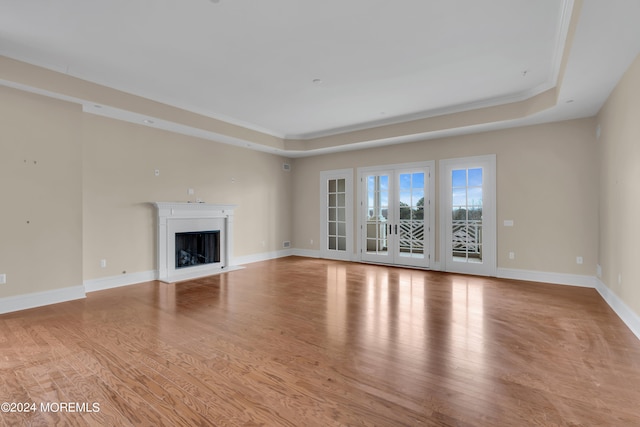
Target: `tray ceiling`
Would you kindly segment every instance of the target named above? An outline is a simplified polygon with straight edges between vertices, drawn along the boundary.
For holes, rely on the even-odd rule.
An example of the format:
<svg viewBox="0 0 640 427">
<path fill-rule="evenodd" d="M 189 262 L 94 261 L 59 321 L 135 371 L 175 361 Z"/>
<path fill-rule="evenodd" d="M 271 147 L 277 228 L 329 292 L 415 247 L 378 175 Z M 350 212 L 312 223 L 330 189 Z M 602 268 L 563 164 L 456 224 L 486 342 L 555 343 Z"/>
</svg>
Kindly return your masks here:
<svg viewBox="0 0 640 427">
<path fill-rule="evenodd" d="M 0 55 L 211 119 L 211 124 L 201 126 L 124 105 L 113 105 L 50 87 L 3 79 L 4 84 L 82 102 L 86 111 L 133 121 L 226 142 L 262 146 L 291 155 L 345 149 L 345 142 L 357 147 L 485 129 L 593 115 L 639 50 L 640 5 L 638 1 L 582 2 L 550 0 L 523 1 L 505 0 L 428 1 L 328 0 L 323 2 L 224 0 L 113 0 L 106 2 L 80 0 L 46 1 L 3 0 L 0 18 Z M 526 101 L 552 90 L 553 103 L 516 116 L 489 115 L 486 119 L 461 119 L 459 124 L 435 125 L 434 119 Z M 243 136 L 243 132 L 225 131 L 217 123 L 225 123 L 254 132 Z M 607 69 L 602 67 L 599 55 L 607 55 Z M 378 136 L 368 137 L 372 128 L 382 129 Z M 249 134 L 267 135 L 272 144 Z M 415 130 L 400 130 L 406 123 Z"/>
</svg>

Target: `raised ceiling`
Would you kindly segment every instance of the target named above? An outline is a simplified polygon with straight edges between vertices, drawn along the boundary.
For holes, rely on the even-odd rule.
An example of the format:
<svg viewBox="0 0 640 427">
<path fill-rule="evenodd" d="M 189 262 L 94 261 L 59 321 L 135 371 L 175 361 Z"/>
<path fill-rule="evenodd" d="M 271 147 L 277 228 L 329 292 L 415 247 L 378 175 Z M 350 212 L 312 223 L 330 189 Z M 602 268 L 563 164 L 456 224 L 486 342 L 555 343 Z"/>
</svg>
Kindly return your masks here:
<svg viewBox="0 0 640 427">
<path fill-rule="evenodd" d="M 326 0 L 318 3 L 295 0 L 117 0 L 103 1 L 71 0 L 0 0 L 0 52 L 14 71 L 0 74 L 2 84 L 82 103 L 86 111 L 207 138 L 293 156 L 326 152 L 594 115 L 640 49 L 640 3 L 636 0 L 581 1 L 565 0 L 396 0 Z M 115 90 L 136 96 L 111 102 L 104 90 Z M 29 81 L 20 70 L 35 66 L 46 69 Z M 81 89 L 82 81 L 94 83 L 93 89 Z M 69 80 L 63 84 L 55 83 L 61 75 Z M 141 100 L 155 101 L 146 108 Z M 173 107 L 163 110 L 158 104 Z"/>
</svg>

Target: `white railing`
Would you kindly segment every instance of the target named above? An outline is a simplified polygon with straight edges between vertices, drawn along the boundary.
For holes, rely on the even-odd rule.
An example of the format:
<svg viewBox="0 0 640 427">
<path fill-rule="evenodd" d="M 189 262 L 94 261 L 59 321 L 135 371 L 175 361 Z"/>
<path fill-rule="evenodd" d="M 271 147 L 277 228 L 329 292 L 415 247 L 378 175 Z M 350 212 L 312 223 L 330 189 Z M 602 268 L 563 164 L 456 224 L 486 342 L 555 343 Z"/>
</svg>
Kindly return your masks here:
<svg viewBox="0 0 640 427">
<path fill-rule="evenodd" d="M 388 251 L 387 242 L 388 233 L 392 235 L 396 235 L 400 253 L 405 254 L 424 254 L 424 249 L 425 229 L 424 220 L 410 220 L 402 219 L 398 221 L 398 224 L 392 225 L 388 224 L 385 219 L 379 220 L 373 220 L 369 219 L 367 222 L 367 252 L 384 252 Z"/>
<path fill-rule="evenodd" d="M 424 253 L 424 219 L 416 220 L 401 219 L 399 222 L 399 247 L 401 253 L 422 254 Z"/>
<path fill-rule="evenodd" d="M 454 256 L 458 255 L 481 258 L 482 248 L 482 220 L 452 220 L 452 249 Z"/>
</svg>

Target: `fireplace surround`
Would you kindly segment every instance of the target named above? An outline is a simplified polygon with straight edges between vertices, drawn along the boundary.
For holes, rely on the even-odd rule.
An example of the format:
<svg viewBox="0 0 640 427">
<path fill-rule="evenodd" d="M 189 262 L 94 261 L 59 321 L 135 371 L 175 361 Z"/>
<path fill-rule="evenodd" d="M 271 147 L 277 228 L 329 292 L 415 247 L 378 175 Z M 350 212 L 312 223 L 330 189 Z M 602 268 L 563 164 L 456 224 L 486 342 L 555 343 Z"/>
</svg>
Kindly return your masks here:
<svg viewBox="0 0 640 427">
<path fill-rule="evenodd" d="M 233 214 L 235 205 L 229 205 L 198 203 L 164 202 L 153 202 L 157 209 L 158 238 L 157 249 L 158 280 L 169 283 L 206 276 L 238 268 L 232 264 L 233 224 Z M 200 250 L 176 247 L 176 240 L 180 246 L 186 241 L 189 246 L 199 246 Z M 204 249 L 204 246 L 214 244 L 217 248 Z M 191 237 L 199 235 L 203 237 Z"/>
</svg>

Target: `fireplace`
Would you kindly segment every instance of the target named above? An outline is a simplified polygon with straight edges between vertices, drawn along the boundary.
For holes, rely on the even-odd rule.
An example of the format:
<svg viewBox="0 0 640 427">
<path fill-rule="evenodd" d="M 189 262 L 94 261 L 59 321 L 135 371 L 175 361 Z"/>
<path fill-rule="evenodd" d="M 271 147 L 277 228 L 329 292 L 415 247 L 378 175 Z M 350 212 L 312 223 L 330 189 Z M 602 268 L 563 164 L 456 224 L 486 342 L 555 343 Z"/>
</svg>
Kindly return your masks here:
<svg viewBox="0 0 640 427">
<path fill-rule="evenodd" d="M 220 229 L 213 231 L 189 232 L 175 233 L 175 252 L 176 256 L 175 265 L 176 269 L 191 267 L 197 265 L 208 264 L 220 262 Z"/>
<path fill-rule="evenodd" d="M 158 217 L 158 249 L 157 256 L 159 280 L 169 283 L 184 280 L 211 275 L 237 268 L 233 266 L 231 261 L 233 234 L 233 210 L 235 206 L 229 205 L 217 205 L 201 203 L 172 203 L 156 202 Z"/>
</svg>

